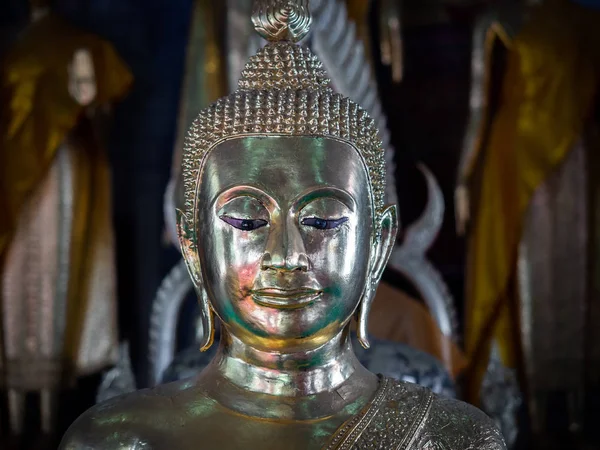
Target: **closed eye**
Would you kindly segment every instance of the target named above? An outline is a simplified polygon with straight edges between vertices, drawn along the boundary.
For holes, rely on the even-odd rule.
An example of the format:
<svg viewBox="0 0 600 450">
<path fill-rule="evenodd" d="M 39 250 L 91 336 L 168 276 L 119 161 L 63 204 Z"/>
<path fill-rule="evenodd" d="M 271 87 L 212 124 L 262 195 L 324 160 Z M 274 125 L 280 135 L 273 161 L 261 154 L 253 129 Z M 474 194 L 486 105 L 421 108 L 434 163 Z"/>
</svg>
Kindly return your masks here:
<svg viewBox="0 0 600 450">
<path fill-rule="evenodd" d="M 343 217 L 338 219 L 324 219 L 316 217 L 309 217 L 311 218 L 306 218 L 301 221 L 301 225 L 309 226 L 321 230 L 333 229 L 338 227 L 347 221 L 348 219 L 347 217 Z"/>
<path fill-rule="evenodd" d="M 265 220 L 261 219 L 241 219 L 224 215 L 219 218 L 226 223 L 238 229 L 245 231 L 252 231 L 263 227 L 269 223 Z"/>
</svg>

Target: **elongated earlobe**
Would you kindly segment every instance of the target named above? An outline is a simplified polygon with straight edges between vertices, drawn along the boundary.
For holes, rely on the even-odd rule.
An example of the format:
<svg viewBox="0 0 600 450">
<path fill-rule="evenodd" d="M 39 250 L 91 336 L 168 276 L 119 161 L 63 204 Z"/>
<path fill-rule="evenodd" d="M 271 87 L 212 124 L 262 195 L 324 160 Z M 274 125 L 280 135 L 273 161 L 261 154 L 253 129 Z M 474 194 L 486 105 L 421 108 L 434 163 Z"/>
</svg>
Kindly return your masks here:
<svg viewBox="0 0 600 450">
<path fill-rule="evenodd" d="M 199 343 L 201 351 L 206 351 L 211 347 L 214 341 L 214 333 L 215 329 L 214 322 L 214 316 L 205 288 L 196 288 L 200 307 L 200 320 L 202 328 L 202 332 Z"/>
<path fill-rule="evenodd" d="M 202 328 L 202 333 L 200 339 L 200 345 L 201 351 L 205 351 L 209 349 L 213 343 L 214 339 L 214 316 L 207 293 L 203 286 L 200 265 L 195 236 L 193 229 L 188 222 L 188 219 L 182 211 L 178 209 L 177 214 L 178 232 L 181 249 L 186 265 L 196 291 L 200 308 L 200 324 Z"/>
<path fill-rule="evenodd" d="M 389 205 L 383 212 L 380 217 L 380 233 L 376 241 L 375 246 L 376 247 L 371 256 L 369 275 L 363 296 L 360 303 L 358 315 L 357 336 L 360 344 L 367 350 L 370 346 L 368 339 L 368 318 L 375 295 L 378 284 L 389 259 L 396 241 L 398 227 L 397 214 L 397 210 L 395 205 Z"/>
<path fill-rule="evenodd" d="M 370 348 L 370 344 L 368 340 L 368 319 L 374 295 L 373 294 L 367 285 L 361 299 L 358 313 L 357 324 L 357 338 L 361 346 L 366 349 Z"/>
</svg>

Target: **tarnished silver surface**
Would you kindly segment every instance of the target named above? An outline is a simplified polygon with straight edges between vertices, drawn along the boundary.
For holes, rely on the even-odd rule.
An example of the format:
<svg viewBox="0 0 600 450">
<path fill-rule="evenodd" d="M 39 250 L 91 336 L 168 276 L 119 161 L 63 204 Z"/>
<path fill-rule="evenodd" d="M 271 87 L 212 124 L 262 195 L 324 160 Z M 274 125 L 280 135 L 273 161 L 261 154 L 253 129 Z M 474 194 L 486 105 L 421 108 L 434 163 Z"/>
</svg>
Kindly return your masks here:
<svg viewBox="0 0 600 450">
<path fill-rule="evenodd" d="M 365 57 L 363 44 L 355 36 L 355 25 L 348 21 L 346 9 L 341 1 L 317 2 L 311 8 L 315 17 L 315 27 L 311 40 L 311 45 L 319 57 L 325 61 L 324 65 L 330 74 L 334 73 L 333 86 L 354 100 L 359 101 L 375 119 L 379 129 L 383 131 L 383 145 L 386 149 L 385 158 L 388 169 L 386 179 L 388 186 L 385 191 L 386 201 L 391 204 L 396 202 L 393 159 L 394 153 L 389 144 L 389 135 L 381 108 L 373 75 Z M 449 331 L 448 322 L 455 321 L 452 317 L 454 313 L 453 301 L 440 275 L 426 259 L 424 254 L 419 252 L 423 247 L 410 248 L 417 240 L 408 240 L 404 248 L 394 260 L 402 263 L 398 269 L 405 273 L 419 288 L 429 306 L 433 307 L 433 313 L 445 332 Z M 260 72 L 255 69 L 263 64 L 259 59 L 251 68 L 250 75 L 252 82 L 242 79 L 240 86 L 248 89 L 256 81 L 260 82 Z M 424 227 L 421 232 L 430 235 L 438 234 L 435 225 L 442 222 L 420 222 Z M 415 257 L 414 261 L 409 261 L 402 256 L 409 254 Z M 416 226 L 410 229 L 416 234 Z M 335 116 L 335 112 L 330 113 Z"/>
<path fill-rule="evenodd" d="M 204 349 L 211 345 L 214 319 L 220 320 L 222 336 L 217 354 L 207 368 L 194 379 L 138 392 L 93 408 L 73 425 L 60 446 L 64 449 L 98 448 L 202 448 L 320 449 L 349 421 L 360 424 L 363 431 L 345 442 L 373 434 L 364 444 L 356 440 L 357 448 L 372 448 L 376 442 L 392 442 L 394 448 L 423 448 L 416 441 L 422 431 L 429 431 L 424 444 L 430 447 L 504 449 L 498 430 L 481 413 L 454 402 L 435 402 L 429 391 L 418 397 L 417 417 L 412 414 L 412 402 L 386 389 L 401 386 L 382 380 L 365 369 L 355 356 L 349 338 L 350 321 L 358 314 L 358 339 L 367 347 L 366 323 L 374 292 L 394 246 L 397 229 L 396 205 L 384 205 L 385 172 L 384 151 L 373 120 L 360 107 L 330 89 L 318 60 L 310 52 L 286 41 L 269 44 L 248 62 L 238 90 L 200 113 L 186 139 L 183 160 L 183 184 L 180 189 L 178 220 L 181 248 L 203 311 Z"/>
</svg>

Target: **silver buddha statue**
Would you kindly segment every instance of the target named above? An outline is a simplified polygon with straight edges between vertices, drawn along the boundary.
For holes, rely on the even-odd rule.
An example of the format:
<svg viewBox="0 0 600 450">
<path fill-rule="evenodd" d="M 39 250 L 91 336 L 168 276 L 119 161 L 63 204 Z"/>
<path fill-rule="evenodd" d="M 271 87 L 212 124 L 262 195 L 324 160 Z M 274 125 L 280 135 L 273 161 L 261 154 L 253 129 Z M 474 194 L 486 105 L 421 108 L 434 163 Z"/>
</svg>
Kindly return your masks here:
<svg viewBox="0 0 600 450">
<path fill-rule="evenodd" d="M 380 377 L 366 370 L 357 360 L 348 337 L 353 317 L 358 321 L 357 332 L 361 344 L 368 348 L 367 319 L 377 285 L 394 244 L 397 230 L 396 206 L 384 204 L 385 174 L 384 152 L 375 123 L 359 105 L 333 91 L 319 60 L 310 51 L 295 44 L 309 31 L 308 1 L 256 1 L 252 20 L 258 32 L 270 42 L 248 61 L 236 91 L 202 111 L 193 124 L 184 144 L 177 222 L 182 251 L 202 307 L 203 351 L 211 345 L 215 318 L 222 324 L 220 347 L 212 363 L 194 378 L 120 396 L 93 408 L 78 419 L 63 439 L 61 449 L 185 449 L 189 448 L 334 449 L 505 449 L 502 437 L 489 418 L 471 405 L 437 396 L 421 386 Z"/>
</svg>

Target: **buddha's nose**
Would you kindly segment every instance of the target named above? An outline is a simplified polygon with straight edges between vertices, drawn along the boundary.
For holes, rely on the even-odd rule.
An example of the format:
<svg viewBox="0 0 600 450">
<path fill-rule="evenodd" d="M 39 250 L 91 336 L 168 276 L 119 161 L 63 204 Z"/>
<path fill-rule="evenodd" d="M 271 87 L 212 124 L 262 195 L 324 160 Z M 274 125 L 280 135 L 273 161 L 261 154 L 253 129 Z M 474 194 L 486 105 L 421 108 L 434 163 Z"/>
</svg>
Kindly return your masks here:
<svg viewBox="0 0 600 450">
<path fill-rule="evenodd" d="M 261 268 L 264 270 L 300 271 L 307 272 L 310 268 L 310 263 L 305 251 L 305 246 L 300 231 L 291 218 L 284 223 L 282 223 L 278 226 L 272 226 L 269 236 L 266 249 L 261 262 Z"/>
</svg>

